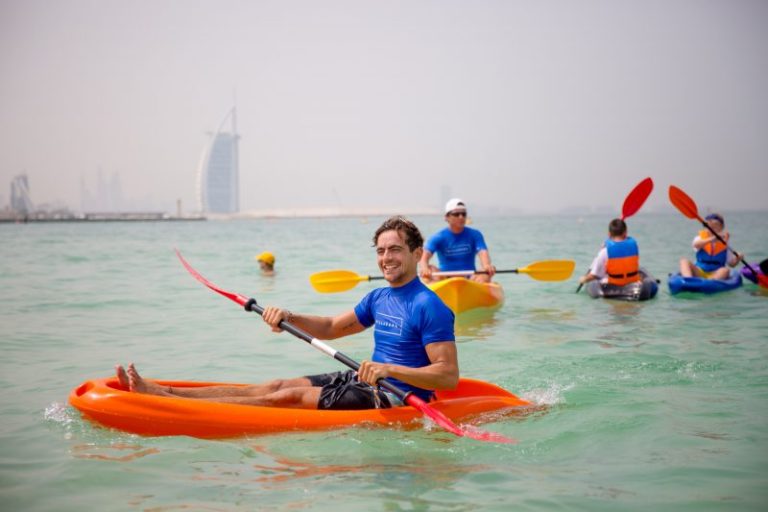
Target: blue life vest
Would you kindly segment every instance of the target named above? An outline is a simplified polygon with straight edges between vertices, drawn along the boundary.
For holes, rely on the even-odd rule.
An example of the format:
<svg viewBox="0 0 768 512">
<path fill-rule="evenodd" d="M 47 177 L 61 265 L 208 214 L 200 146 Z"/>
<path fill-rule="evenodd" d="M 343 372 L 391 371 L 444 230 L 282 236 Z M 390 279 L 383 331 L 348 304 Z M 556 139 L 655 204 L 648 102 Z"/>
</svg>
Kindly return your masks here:
<svg viewBox="0 0 768 512">
<path fill-rule="evenodd" d="M 728 246 L 717 240 L 707 244 L 696 252 L 696 266 L 705 272 L 712 272 L 727 265 Z M 699 234 L 699 238 L 708 238 L 710 235 L 709 231 L 703 230 Z M 723 239 L 728 241 L 728 234 L 724 233 Z"/>
</svg>

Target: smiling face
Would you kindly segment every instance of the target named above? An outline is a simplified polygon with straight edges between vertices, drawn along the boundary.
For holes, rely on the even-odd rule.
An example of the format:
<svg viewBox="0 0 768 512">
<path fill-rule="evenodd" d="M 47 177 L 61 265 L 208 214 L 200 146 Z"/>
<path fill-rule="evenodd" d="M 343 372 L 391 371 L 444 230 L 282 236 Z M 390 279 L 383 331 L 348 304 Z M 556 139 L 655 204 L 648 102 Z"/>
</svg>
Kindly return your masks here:
<svg viewBox="0 0 768 512">
<path fill-rule="evenodd" d="M 417 266 L 423 251 L 421 247 L 411 251 L 403 235 L 395 230 L 387 230 L 380 234 L 376 242 L 377 263 L 385 279 L 393 287 L 404 286 L 417 276 Z"/>
</svg>

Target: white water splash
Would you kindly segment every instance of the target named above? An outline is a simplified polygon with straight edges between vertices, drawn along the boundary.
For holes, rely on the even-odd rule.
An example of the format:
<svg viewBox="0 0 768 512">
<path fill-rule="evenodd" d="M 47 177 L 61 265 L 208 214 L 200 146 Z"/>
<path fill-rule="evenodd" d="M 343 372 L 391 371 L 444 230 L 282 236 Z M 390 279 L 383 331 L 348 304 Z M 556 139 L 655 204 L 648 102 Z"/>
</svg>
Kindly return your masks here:
<svg viewBox="0 0 768 512">
<path fill-rule="evenodd" d="M 50 421 L 65 426 L 70 425 L 74 420 L 67 405 L 59 402 L 53 402 L 46 407 L 43 414 L 46 421 Z"/>
<path fill-rule="evenodd" d="M 558 404 L 565 403 L 564 393 L 574 388 L 575 384 L 565 384 L 551 383 L 548 388 L 532 390 L 524 393 L 523 398 L 539 406 L 550 406 Z"/>
</svg>

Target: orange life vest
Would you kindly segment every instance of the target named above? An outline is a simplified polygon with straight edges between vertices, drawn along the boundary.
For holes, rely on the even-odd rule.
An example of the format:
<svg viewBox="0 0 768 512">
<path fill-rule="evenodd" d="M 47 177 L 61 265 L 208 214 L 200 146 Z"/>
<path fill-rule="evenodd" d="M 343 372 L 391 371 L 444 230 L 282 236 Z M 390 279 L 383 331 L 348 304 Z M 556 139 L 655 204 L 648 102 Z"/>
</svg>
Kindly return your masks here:
<svg viewBox="0 0 768 512">
<path fill-rule="evenodd" d="M 696 255 L 697 259 L 696 265 L 706 272 L 711 272 L 727 265 L 727 252 L 728 246 L 716 239 L 715 239 L 697 251 Z M 710 238 L 712 235 L 709 230 L 701 230 L 699 233 L 699 238 L 702 239 Z M 729 236 L 728 233 L 724 233 L 720 236 L 727 241 Z"/>
<path fill-rule="evenodd" d="M 609 239 L 605 242 L 608 258 L 606 265 L 606 272 L 608 276 L 608 284 L 619 286 L 623 286 L 640 280 L 639 269 L 639 250 L 636 242 L 632 237 L 628 237 L 620 241 L 616 241 Z"/>
</svg>

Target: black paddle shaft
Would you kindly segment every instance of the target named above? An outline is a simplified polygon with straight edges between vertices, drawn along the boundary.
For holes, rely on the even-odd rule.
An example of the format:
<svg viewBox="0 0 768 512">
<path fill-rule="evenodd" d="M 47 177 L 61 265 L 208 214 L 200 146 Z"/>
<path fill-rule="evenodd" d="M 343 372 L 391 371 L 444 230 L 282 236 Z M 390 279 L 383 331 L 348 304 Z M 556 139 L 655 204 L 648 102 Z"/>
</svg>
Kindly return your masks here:
<svg viewBox="0 0 768 512">
<path fill-rule="evenodd" d="M 278 326 L 313 346 L 314 337 L 310 334 L 285 320 L 281 320 Z M 384 379 L 380 379 L 377 384 L 396 395 L 405 403 L 411 392 L 405 392 Z M 345 365 L 355 371 L 359 370 L 360 366 L 358 362 L 339 351 L 335 351 L 332 357 Z M 258 304 L 254 298 L 250 298 L 244 305 L 245 311 L 254 312 L 263 316 L 264 308 Z"/>
<path fill-rule="evenodd" d="M 709 230 L 720 242 L 729 247 L 728 242 L 721 237 L 706 221 L 700 219 L 703 226 Z M 741 254 L 737 253 L 741 256 L 741 262 L 751 271 L 754 276 L 758 275 L 757 271 L 745 260 Z"/>
</svg>

